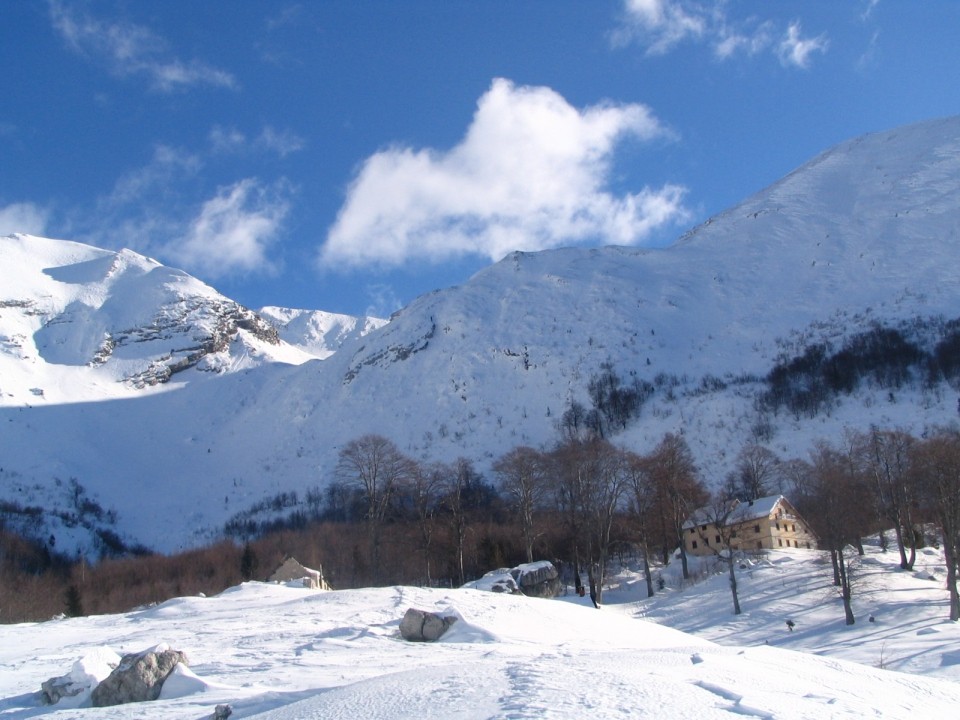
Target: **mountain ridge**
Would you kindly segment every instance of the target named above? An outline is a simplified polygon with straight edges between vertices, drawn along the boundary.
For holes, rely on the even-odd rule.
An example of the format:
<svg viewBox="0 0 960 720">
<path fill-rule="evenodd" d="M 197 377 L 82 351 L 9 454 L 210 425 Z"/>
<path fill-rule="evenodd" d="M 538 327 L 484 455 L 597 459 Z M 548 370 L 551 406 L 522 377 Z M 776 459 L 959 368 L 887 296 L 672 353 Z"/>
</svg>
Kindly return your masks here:
<svg viewBox="0 0 960 720">
<path fill-rule="evenodd" d="M 949 321 L 960 305 L 960 269 L 955 261 L 960 209 L 949 201 L 960 192 L 960 118 L 948 118 L 857 138 L 825 151 L 781 180 L 687 233 L 674 246 L 658 249 L 610 247 L 511 254 L 458 286 L 423 295 L 367 334 L 346 336 L 336 352 L 317 363 L 245 365 L 210 382 L 186 382 L 178 390 L 135 399 L 124 422 L 89 404 L 74 411 L 48 408 L 51 420 L 25 419 L 11 408 L 0 409 L 9 430 L 4 440 L 5 471 L 48 489 L 53 478 L 76 477 L 99 498 L 117 508 L 118 526 L 131 536 L 163 550 L 211 539 L 234 513 L 280 492 L 324 486 L 332 477 L 339 447 L 362 434 L 380 432 L 416 459 L 452 460 L 463 455 L 485 471 L 494 459 L 518 444 L 547 445 L 557 438 L 557 425 L 574 402 L 589 406 L 588 382 L 606 366 L 625 383 L 647 384 L 650 394 L 634 421 L 614 434 L 612 440 L 643 453 L 668 432 L 684 434 L 710 484 L 722 479 L 740 446 L 760 438 L 782 457 L 802 455 L 817 438 L 836 437 L 845 427 L 900 426 L 915 432 L 956 419 L 954 390 L 945 382 L 924 385 L 919 376 L 896 391 L 868 383 L 811 418 L 762 405 L 770 371 L 815 344 L 840 349 L 848 339 L 882 326 L 904 329 Z M 73 413 L 96 416 L 95 426 L 115 435 L 123 459 L 86 457 L 82 442 L 63 437 L 77 422 Z M 136 502 L 113 499 L 123 462 L 143 469 L 137 486 L 170 525 L 161 533 Z M 176 459 L 156 460 L 147 447 L 136 453 L 138 426 L 176 452 Z M 170 476 L 177 476 L 176 503 L 162 496 Z M 59 448 L 53 459 L 23 450 L 26 446 Z M 176 513 L 177 503 L 191 507 L 191 514 Z"/>
</svg>

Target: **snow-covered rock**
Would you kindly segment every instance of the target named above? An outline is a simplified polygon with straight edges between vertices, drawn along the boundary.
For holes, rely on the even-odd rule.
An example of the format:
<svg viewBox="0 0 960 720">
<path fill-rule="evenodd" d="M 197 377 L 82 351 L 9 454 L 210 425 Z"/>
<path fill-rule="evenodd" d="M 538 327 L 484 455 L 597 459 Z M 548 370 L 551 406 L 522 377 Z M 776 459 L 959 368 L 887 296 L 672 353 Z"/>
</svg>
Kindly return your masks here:
<svg viewBox="0 0 960 720">
<path fill-rule="evenodd" d="M 162 644 L 141 652 L 124 655 L 115 669 L 92 690 L 91 700 L 93 707 L 105 707 L 129 703 L 155 700 L 159 697 L 165 680 L 179 664 L 188 665 L 186 654 Z"/>
</svg>

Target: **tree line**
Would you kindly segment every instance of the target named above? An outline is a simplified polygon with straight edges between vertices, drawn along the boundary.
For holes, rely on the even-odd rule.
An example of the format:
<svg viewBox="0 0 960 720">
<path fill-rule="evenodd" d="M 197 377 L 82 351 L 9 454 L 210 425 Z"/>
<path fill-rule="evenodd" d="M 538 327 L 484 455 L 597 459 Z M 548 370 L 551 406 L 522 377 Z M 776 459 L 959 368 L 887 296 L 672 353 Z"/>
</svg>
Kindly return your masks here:
<svg viewBox="0 0 960 720">
<path fill-rule="evenodd" d="M 902 569 L 912 569 L 919 547 L 928 542 L 940 544 L 945 555 L 951 619 L 960 619 L 957 572 L 960 555 L 960 431 L 936 428 L 919 438 L 903 431 L 877 428 L 849 433 L 836 442 L 818 442 L 807 459 L 782 459 L 762 444 L 742 446 L 728 475 L 705 482 L 710 469 L 698 468 L 684 435 L 668 433 L 646 454 L 618 446 L 588 428 L 559 423 L 557 440 L 549 447 L 515 446 L 491 462 L 489 480 L 465 457 L 446 463 L 411 459 L 386 437 L 372 434 L 353 439 L 341 449 L 331 482 L 307 492 L 305 500 L 288 493 L 280 503 L 298 506 L 288 522 L 261 528 L 239 525 L 234 539 L 180 555 L 106 559 L 93 566 L 53 555 L 43 546 L 0 531 L 0 622 L 44 619 L 58 612 L 114 612 L 181 594 L 214 593 L 245 579 L 263 580 L 290 554 L 309 566 L 321 566 L 334 588 L 389 584 L 460 585 L 492 569 L 543 559 L 555 561 L 573 587 L 601 602 L 606 571 L 613 557 L 630 555 L 643 569 L 648 596 L 657 593 L 656 568 L 676 560 L 685 579 L 691 576 L 683 541 L 683 523 L 697 510 L 706 511 L 722 533 L 730 533 L 733 502 L 784 493 L 817 535 L 820 549 L 830 555 L 832 579 L 843 602 L 847 621 L 852 623 L 853 565 L 866 537 L 878 533 L 884 548 L 898 553 Z M 736 584 L 736 559 L 721 549 L 716 554 L 729 571 L 735 612 L 739 611 Z"/>
<path fill-rule="evenodd" d="M 641 562 L 649 596 L 656 592 L 652 568 L 677 558 L 684 578 L 691 577 L 683 541 L 683 523 L 698 509 L 724 534 L 734 530 L 735 504 L 774 494 L 786 494 L 817 536 L 820 549 L 830 556 L 833 581 L 843 602 L 846 622 L 853 625 L 851 556 L 864 555 L 863 538 L 878 534 L 883 549 L 898 552 L 901 569 L 912 570 L 920 546 L 931 541 L 944 549 L 950 619 L 960 619 L 957 573 L 960 556 L 960 432 L 953 428 L 932 430 L 920 439 L 902 430 L 874 428 L 848 433 L 836 443 L 817 442 L 808 459 L 782 459 L 763 445 L 749 444 L 741 448 L 732 471 L 710 492 L 682 435 L 667 433 L 648 454 L 618 447 L 598 434 L 567 429 L 550 449 L 516 446 L 491 463 L 495 484 L 488 486 L 465 458 L 448 465 L 415 462 L 383 436 L 367 435 L 344 446 L 337 467 L 337 481 L 362 501 L 368 563 L 374 583 L 381 577 L 383 532 L 391 524 L 405 521 L 416 525 L 417 549 L 427 583 L 437 579 L 431 568 L 437 561 L 435 535 L 438 525 L 446 524 L 455 584 L 470 578 L 463 561 L 470 528 L 478 516 L 475 510 L 497 504 L 501 527 L 510 531 L 524 562 L 546 557 L 566 568 L 577 590 L 588 586 L 599 603 L 611 555 L 628 548 Z M 739 612 L 735 572 L 736 558 L 722 549 L 729 546 L 729 536 L 716 553 L 728 566 L 735 613 Z M 477 502 L 477 488 L 483 488 L 483 502 Z"/>
</svg>

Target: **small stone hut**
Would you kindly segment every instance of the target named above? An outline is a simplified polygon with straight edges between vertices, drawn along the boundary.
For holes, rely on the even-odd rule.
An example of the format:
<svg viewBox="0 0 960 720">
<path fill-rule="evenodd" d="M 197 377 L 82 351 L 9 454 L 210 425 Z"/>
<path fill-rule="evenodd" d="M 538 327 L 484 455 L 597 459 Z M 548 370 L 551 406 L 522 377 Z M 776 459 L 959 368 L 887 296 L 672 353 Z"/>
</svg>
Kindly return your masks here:
<svg viewBox="0 0 960 720">
<path fill-rule="evenodd" d="M 291 556 L 288 556 L 269 578 L 267 582 L 286 582 L 302 580 L 304 587 L 315 589 L 327 590 L 331 589 L 323 577 L 322 569 L 318 570 L 307 568 Z"/>
</svg>

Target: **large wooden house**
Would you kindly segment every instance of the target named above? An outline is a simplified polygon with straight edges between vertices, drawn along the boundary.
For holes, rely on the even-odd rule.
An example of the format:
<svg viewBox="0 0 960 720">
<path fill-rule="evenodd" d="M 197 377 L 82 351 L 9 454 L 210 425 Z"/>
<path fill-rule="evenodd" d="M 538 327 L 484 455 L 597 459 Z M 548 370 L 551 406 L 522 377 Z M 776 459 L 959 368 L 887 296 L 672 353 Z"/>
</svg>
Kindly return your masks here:
<svg viewBox="0 0 960 720">
<path fill-rule="evenodd" d="M 816 549 L 816 537 L 806 522 L 784 496 L 777 495 L 757 499 L 750 502 L 737 502 L 720 527 L 716 525 L 717 514 L 708 508 L 698 509 L 683 525 L 683 540 L 686 553 L 699 556 L 714 554 L 727 548 L 727 539 L 733 551 L 757 551 L 789 548 Z"/>
</svg>

